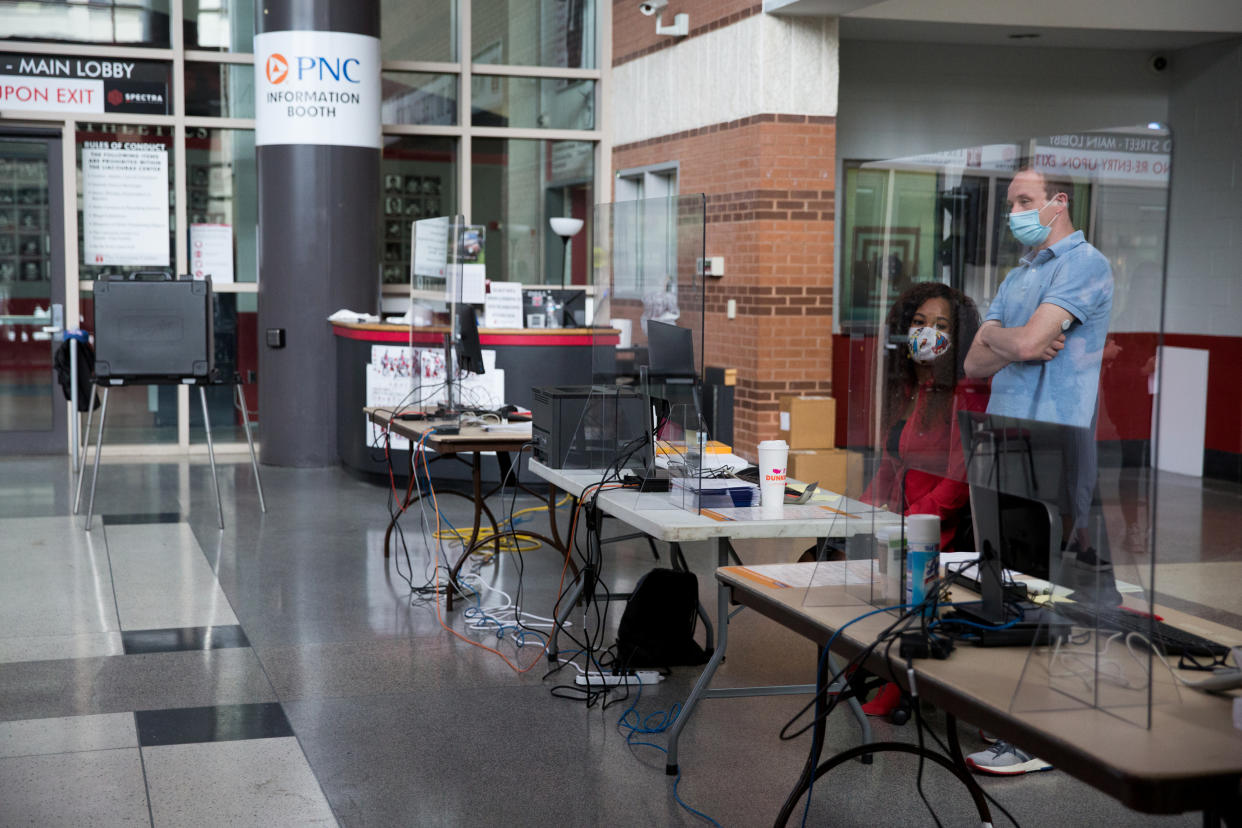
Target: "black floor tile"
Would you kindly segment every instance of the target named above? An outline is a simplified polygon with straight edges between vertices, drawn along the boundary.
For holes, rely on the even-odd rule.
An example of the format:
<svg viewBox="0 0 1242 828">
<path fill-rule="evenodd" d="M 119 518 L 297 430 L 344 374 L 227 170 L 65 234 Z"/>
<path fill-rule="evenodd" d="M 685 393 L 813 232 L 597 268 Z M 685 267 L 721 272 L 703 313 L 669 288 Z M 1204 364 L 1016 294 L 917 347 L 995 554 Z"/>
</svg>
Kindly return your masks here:
<svg viewBox="0 0 1242 828">
<path fill-rule="evenodd" d="M 139 711 L 135 712 L 139 743 L 141 747 L 293 736 L 293 732 L 280 703 L 266 703 Z"/>
<path fill-rule="evenodd" d="M 248 647 L 250 643 L 239 625 L 226 625 L 222 626 L 157 629 L 123 631 L 122 638 L 125 655 L 168 652 Z"/>
<path fill-rule="evenodd" d="M 178 523 L 182 521 L 182 516 L 175 512 L 161 512 L 157 513 L 131 513 L 105 514 L 101 515 L 104 526 L 151 524 L 170 523 Z"/>
</svg>

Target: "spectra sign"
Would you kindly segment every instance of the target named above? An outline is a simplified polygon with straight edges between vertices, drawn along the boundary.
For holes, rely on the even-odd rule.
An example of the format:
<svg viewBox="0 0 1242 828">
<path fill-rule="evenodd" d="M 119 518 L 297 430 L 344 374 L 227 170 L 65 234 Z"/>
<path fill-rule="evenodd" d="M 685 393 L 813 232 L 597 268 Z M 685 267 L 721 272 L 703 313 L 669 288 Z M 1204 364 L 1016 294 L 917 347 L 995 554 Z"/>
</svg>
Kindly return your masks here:
<svg viewBox="0 0 1242 828">
<path fill-rule="evenodd" d="M 378 38 L 349 33 L 302 31 L 263 32 L 255 37 L 256 84 L 256 145 L 305 144 L 380 148 L 380 51 Z"/>
<path fill-rule="evenodd" d="M 61 57 L 29 54 L 0 54 L 0 110 L 19 110 L 71 112 L 169 114 L 168 65 L 160 62 Z"/>
</svg>

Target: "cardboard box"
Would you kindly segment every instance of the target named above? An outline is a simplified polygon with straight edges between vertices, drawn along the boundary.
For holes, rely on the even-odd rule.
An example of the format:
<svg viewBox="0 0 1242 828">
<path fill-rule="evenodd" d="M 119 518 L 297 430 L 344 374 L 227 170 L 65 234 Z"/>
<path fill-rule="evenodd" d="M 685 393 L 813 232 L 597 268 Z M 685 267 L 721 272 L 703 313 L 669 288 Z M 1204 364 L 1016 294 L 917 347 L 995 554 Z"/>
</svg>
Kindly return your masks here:
<svg viewBox="0 0 1242 828">
<path fill-rule="evenodd" d="M 790 451 L 787 475 L 791 478 L 804 483 L 818 483 L 819 489 L 856 498 L 863 490 L 863 456 L 861 452 L 842 449 Z"/>
<path fill-rule="evenodd" d="M 779 439 L 785 439 L 791 450 L 830 449 L 835 446 L 835 398 L 822 396 L 782 396 L 779 400 Z"/>
</svg>

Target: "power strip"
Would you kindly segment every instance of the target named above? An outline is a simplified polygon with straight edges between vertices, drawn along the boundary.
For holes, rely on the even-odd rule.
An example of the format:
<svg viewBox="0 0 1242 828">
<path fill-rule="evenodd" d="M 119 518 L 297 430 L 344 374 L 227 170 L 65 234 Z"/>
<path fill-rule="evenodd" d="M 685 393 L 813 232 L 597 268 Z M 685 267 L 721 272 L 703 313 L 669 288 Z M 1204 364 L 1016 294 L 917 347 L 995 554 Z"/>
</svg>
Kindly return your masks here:
<svg viewBox="0 0 1242 828">
<path fill-rule="evenodd" d="M 579 674 L 574 681 L 579 686 L 588 686 L 595 687 L 643 684 L 648 685 L 655 684 L 664 680 L 664 676 L 657 671 L 649 671 L 641 670 L 628 674 L 617 675 L 619 674 L 593 672 L 584 674 Z"/>
</svg>

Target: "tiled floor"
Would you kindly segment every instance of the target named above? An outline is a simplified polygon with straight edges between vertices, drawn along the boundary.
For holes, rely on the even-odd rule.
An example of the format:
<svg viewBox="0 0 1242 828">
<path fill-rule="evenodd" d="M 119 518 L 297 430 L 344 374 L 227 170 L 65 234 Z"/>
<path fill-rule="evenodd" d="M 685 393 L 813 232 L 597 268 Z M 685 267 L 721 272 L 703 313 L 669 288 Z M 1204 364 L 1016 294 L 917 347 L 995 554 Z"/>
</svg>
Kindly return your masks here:
<svg viewBox="0 0 1242 828">
<path fill-rule="evenodd" d="M 71 474 L 62 459 L 0 459 L 0 528 L 0 825 L 707 825 L 678 804 L 678 798 L 727 826 L 770 825 L 805 758 L 805 741 L 783 742 L 777 732 L 805 701 L 795 696 L 709 701 L 700 708 L 682 740 L 680 782 L 664 775 L 664 757 L 655 747 L 628 746 L 616 723 L 630 705 L 642 717 L 668 710 L 684 697 L 698 671 L 686 667 L 640 697 L 604 709 L 553 696 L 566 676 L 546 677 L 543 662 L 518 675 L 494 655 L 447 632 L 444 625 L 527 666 L 538 658 L 537 645 L 518 651 L 511 638 L 468 629 L 461 610 L 445 613 L 426 597 L 413 596 L 394 566 L 409 574 L 405 554 L 386 562 L 381 554 L 387 490 L 334 470 L 263 469 L 268 514 L 259 513 L 248 463 L 222 466 L 226 530 L 217 530 L 209 469 L 190 462 L 104 464 L 91 533 L 70 512 Z M 1157 533 L 1171 544 L 1170 563 L 1156 566 L 1157 588 L 1184 601 L 1214 603 L 1217 613 L 1242 615 L 1236 584 L 1242 572 L 1242 546 L 1232 531 L 1241 500 L 1238 487 L 1162 478 Z M 817 785 L 810 825 L 931 824 L 909 777 L 914 761 L 892 757 L 835 770 L 832 784 Z M 1136 814 L 1058 771 L 1015 779 L 986 780 L 984 785 L 1026 825 L 1192 825 L 1198 815 L 1155 817 Z M 815 651 L 808 642 L 749 612 L 734 619 L 718 684 L 802 683 L 811 679 Z M 545 548 L 523 554 L 522 606 L 546 616 L 555 597 L 561 566 Z M 602 578 L 613 589 L 624 590 L 654 564 L 646 543 L 626 542 L 609 548 Z M 944 824 L 972 823 L 970 801 L 947 773 L 929 767 L 923 787 Z M 404 521 L 414 581 L 427 579 L 430 541 L 413 509 Z M 488 585 L 515 594 L 519 584 L 516 555 L 470 565 Z M 771 542 L 740 547 L 747 562 L 790 561 L 806 543 Z M 713 551 L 691 545 L 685 552 L 709 601 Z M 849 717 L 833 717 L 829 744 L 852 745 L 858 732 Z M 880 738 L 913 739 L 913 728 L 874 723 Z M 449 520 L 461 526 L 467 507 L 458 499 L 441 503 Z M 605 623 L 610 644 L 621 609 L 617 604 Z"/>
</svg>

